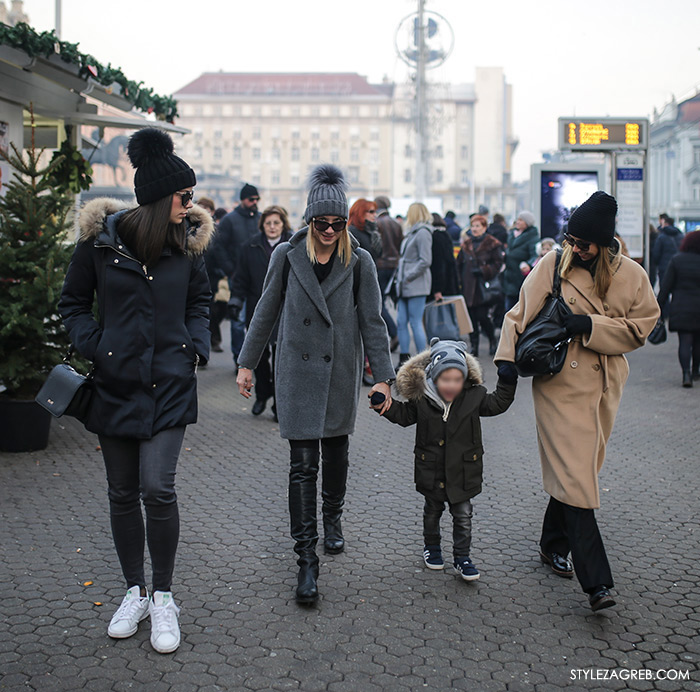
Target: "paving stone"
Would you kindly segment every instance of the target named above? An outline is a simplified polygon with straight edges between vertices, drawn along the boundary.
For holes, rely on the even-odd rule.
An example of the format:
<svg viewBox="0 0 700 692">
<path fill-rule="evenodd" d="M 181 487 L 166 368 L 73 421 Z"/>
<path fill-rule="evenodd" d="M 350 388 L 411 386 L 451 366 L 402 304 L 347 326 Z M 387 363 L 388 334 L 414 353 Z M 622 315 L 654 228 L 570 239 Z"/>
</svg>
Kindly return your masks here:
<svg viewBox="0 0 700 692">
<path fill-rule="evenodd" d="M 148 620 L 130 640 L 109 640 L 105 629 L 125 590 L 110 535 L 103 466 L 95 437 L 71 419 L 54 421 L 48 450 L 0 458 L 0 691 L 76 692 L 302 690 L 306 692 L 394 692 L 455 689 L 483 692 L 543 692 L 605 690 L 700 690 L 700 590 L 693 555 L 700 554 L 697 416 L 700 390 L 679 387 L 674 339 L 630 355 L 632 371 L 601 477 L 602 509 L 597 513 L 616 581 L 617 608 L 592 615 L 576 581 L 562 580 L 546 570 L 537 559 L 537 539 L 547 498 L 542 491 L 529 381 L 521 382 L 514 407 L 502 417 L 484 420 L 485 490 L 475 501 L 473 557 L 483 576 L 476 584 L 466 584 L 451 571 L 431 572 L 422 566 L 421 497 L 414 491 L 412 466 L 413 430 L 402 430 L 362 408 L 351 444 L 351 462 L 345 519 L 347 553 L 321 557 L 320 600 L 316 607 L 301 610 L 294 602 L 295 559 L 288 533 L 287 499 L 288 449 L 269 413 L 253 419 L 249 405 L 237 395 L 229 354 L 216 354 L 199 375 L 200 423 L 188 429 L 178 471 L 182 529 L 173 591 L 182 609 L 182 648 L 165 657 L 151 650 Z M 571 669 L 614 669 L 689 670 L 690 681 L 571 681 Z M 444 555 L 452 555 L 448 513 L 443 519 Z M 486 384 L 493 388 L 496 371 L 485 361 Z"/>
</svg>

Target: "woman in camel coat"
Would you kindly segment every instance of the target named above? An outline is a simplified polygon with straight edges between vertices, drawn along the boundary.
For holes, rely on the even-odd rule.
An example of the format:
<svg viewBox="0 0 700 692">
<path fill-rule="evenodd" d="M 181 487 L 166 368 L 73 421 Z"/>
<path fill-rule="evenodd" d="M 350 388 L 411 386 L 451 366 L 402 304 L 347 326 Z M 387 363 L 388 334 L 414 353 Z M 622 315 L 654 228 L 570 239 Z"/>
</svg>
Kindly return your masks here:
<svg viewBox="0 0 700 692">
<path fill-rule="evenodd" d="M 558 375 L 534 378 L 532 387 L 544 486 L 551 499 L 545 517 L 540 545 L 542 562 L 550 565 L 557 575 L 572 578 L 573 570 L 567 556 L 570 550 L 577 576 L 595 611 L 615 604 L 607 590 L 613 586 L 612 576 L 593 511 L 600 506 L 598 478 L 629 370 L 624 354 L 643 346 L 660 313 L 647 275 L 639 265 L 622 255 L 614 234 L 617 205 L 613 197 L 598 191 L 572 215 L 559 270 L 562 276 L 562 295 L 572 311 L 567 327 L 572 338 L 564 367 Z M 506 315 L 496 361 L 514 362 L 518 337 L 541 309 L 551 292 L 557 255 L 551 252 L 540 261 L 524 283 L 517 305 Z"/>
</svg>

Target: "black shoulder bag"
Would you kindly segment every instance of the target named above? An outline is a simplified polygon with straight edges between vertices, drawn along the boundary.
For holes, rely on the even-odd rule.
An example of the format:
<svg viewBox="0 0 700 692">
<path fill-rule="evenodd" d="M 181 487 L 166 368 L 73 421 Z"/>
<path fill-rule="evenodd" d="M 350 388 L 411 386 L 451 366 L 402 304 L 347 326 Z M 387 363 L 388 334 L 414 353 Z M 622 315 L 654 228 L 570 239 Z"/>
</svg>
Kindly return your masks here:
<svg viewBox="0 0 700 692">
<path fill-rule="evenodd" d="M 69 364 L 74 350 L 72 345 L 64 358 L 63 362 L 53 367 L 42 387 L 34 400 L 56 418 L 66 415 L 74 417 L 84 423 L 87 417 L 93 390 L 93 368 L 86 376 L 79 373 Z"/>
<path fill-rule="evenodd" d="M 521 377 L 541 376 L 558 374 L 562 369 L 565 362 L 569 344 L 572 339 L 567 333 L 564 323 L 564 318 L 572 313 L 561 295 L 561 278 L 559 272 L 562 251 L 557 251 L 552 291 L 541 311 L 527 326 L 518 339 L 515 351 L 515 367 Z"/>
</svg>

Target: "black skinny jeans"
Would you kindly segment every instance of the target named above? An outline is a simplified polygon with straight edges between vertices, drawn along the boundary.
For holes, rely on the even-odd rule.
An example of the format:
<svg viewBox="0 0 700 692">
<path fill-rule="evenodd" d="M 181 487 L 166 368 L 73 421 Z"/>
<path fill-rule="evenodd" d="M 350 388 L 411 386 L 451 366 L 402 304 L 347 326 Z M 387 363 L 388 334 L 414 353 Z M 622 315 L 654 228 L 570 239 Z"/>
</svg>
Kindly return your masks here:
<svg viewBox="0 0 700 692">
<path fill-rule="evenodd" d="M 678 356 L 681 367 L 684 371 L 691 370 L 691 360 L 692 362 L 692 370 L 696 372 L 700 369 L 700 332 L 685 332 L 679 331 L 678 334 L 679 343 Z"/>
<path fill-rule="evenodd" d="M 99 436 L 107 474 L 111 527 L 116 550 L 128 588 L 146 586 L 144 567 L 144 544 L 147 539 L 153 570 L 153 591 L 170 591 L 179 534 L 179 516 L 175 486 L 176 467 L 185 432 L 184 426 L 162 431 L 149 440 Z M 146 528 L 145 532 L 141 506 L 142 500 L 146 514 Z"/>
<path fill-rule="evenodd" d="M 468 309 L 472 323 L 473 328 L 473 332 L 471 336 L 472 343 L 478 347 L 479 340 L 482 328 L 490 343 L 495 339 L 495 328 L 490 316 L 490 307 L 486 305 L 468 307 Z"/>
</svg>

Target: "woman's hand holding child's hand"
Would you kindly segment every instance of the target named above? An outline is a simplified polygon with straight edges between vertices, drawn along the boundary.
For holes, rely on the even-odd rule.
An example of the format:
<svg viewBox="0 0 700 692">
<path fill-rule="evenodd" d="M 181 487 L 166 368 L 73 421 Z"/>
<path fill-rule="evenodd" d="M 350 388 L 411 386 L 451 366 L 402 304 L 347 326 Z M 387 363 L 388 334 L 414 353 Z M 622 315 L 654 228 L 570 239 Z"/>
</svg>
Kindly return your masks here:
<svg viewBox="0 0 700 692">
<path fill-rule="evenodd" d="M 390 386 L 384 382 L 376 383 L 368 394 L 368 398 L 370 398 L 370 407 L 382 415 L 390 408 L 392 403 L 391 390 Z M 379 396 L 383 397 L 380 402 Z"/>
<path fill-rule="evenodd" d="M 517 384 L 518 378 L 518 373 L 514 364 L 506 361 L 499 361 L 497 364 L 497 372 L 499 379 L 503 380 L 504 383 L 509 384 Z"/>
</svg>

